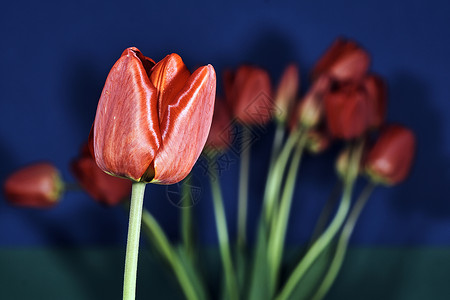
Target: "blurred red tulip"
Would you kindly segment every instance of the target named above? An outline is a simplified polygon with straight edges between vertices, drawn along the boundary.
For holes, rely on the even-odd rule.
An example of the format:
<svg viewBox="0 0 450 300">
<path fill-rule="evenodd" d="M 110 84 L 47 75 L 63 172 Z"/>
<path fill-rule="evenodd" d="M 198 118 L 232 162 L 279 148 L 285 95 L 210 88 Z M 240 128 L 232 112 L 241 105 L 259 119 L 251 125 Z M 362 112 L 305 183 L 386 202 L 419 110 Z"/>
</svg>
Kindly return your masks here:
<svg viewBox="0 0 450 300">
<path fill-rule="evenodd" d="M 332 79 L 341 82 L 349 81 L 354 82 L 360 81 L 366 73 L 370 64 L 370 55 L 356 43 L 350 40 L 346 40 L 342 38 L 338 38 L 325 53 L 320 59 L 313 69 L 312 74 L 313 79 L 325 74 L 329 75 Z"/>
<path fill-rule="evenodd" d="M 175 54 L 169 55 L 155 65 L 152 60 L 146 57 L 135 47 L 126 49 L 110 71 L 100 98 L 94 123 L 90 136 L 90 140 L 97 165 L 105 172 L 136 181 L 166 184 L 172 184 L 180 181 L 187 176 L 202 151 L 208 135 L 212 120 L 216 83 L 215 71 L 211 65 L 200 67 L 191 75 L 179 56 Z"/>
<path fill-rule="evenodd" d="M 131 181 L 125 179 L 112 176 L 102 171 L 97 165 L 88 148 L 88 145 L 84 145 L 81 150 L 80 156 L 71 162 L 71 168 L 72 172 L 83 189 L 94 199 L 103 204 L 112 206 L 118 204 L 122 201 L 128 199 L 131 193 Z"/>
<path fill-rule="evenodd" d="M 231 142 L 231 114 L 229 108 L 227 104 L 224 100 L 220 98 L 216 98 L 213 119 L 210 132 L 208 138 L 206 142 L 205 148 L 221 152 L 225 150 L 230 146 Z"/>
<path fill-rule="evenodd" d="M 261 125 L 266 123 L 271 119 L 274 112 L 274 104 L 272 98 L 272 89 L 269 75 L 264 69 L 246 65 L 242 65 L 234 74 L 227 70 L 224 74 L 224 86 L 226 98 L 234 116 L 240 123 L 251 125 Z"/>
<path fill-rule="evenodd" d="M 21 206 L 43 208 L 54 206 L 58 202 L 64 191 L 64 184 L 59 172 L 52 164 L 44 162 L 33 164 L 18 170 L 9 176 L 4 183 L 4 191 L 6 199 L 12 204 Z"/>
<path fill-rule="evenodd" d="M 275 114 L 275 118 L 279 121 L 284 123 L 286 120 L 291 109 L 295 102 L 299 88 L 300 82 L 300 76 L 298 66 L 294 63 L 292 63 L 286 67 L 284 71 L 277 89 L 275 99 L 275 103 L 280 113 Z"/>
<path fill-rule="evenodd" d="M 308 128 L 316 126 L 321 121 L 323 114 L 323 99 L 327 92 L 329 91 L 331 83 L 329 77 L 324 75 L 318 78 L 313 84 L 307 93 L 300 102 L 297 109 L 298 122 L 304 126 Z"/>
<path fill-rule="evenodd" d="M 400 125 L 388 125 L 383 131 L 375 144 L 368 153 L 365 165 L 365 169 L 369 176 L 374 182 L 392 185 L 396 184 L 404 180 L 410 172 L 416 148 L 416 141 L 414 133 L 411 130 Z"/>
<path fill-rule="evenodd" d="M 326 95 L 324 100 L 326 119 L 329 130 L 332 136 L 336 138 L 351 139 L 361 136 L 368 129 L 369 107 L 366 93 L 360 86 L 354 85 L 344 85 L 337 90 L 331 92 Z"/>
<path fill-rule="evenodd" d="M 379 76 L 375 74 L 370 74 L 364 79 L 363 84 L 367 92 L 368 97 L 369 113 L 369 127 L 373 128 L 377 128 L 381 126 L 385 119 L 387 108 L 387 86 L 384 80 Z"/>
</svg>

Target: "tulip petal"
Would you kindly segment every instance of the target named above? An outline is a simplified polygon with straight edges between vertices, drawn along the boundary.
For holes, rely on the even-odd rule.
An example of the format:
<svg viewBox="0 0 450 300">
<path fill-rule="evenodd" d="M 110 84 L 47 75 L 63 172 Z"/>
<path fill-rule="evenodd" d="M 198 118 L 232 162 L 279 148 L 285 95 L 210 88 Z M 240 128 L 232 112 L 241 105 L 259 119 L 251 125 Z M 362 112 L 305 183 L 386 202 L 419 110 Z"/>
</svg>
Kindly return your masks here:
<svg viewBox="0 0 450 300">
<path fill-rule="evenodd" d="M 161 139 L 159 127 L 157 105 L 157 93 L 148 76 L 150 66 L 152 61 L 146 58 L 135 48 L 128 48 L 112 68 L 108 76 L 99 101 L 93 129 L 93 146 L 97 165 L 104 171 L 117 176 L 129 178 L 138 181 L 151 164 L 161 143 Z"/>
<path fill-rule="evenodd" d="M 173 98 L 173 102 L 168 105 L 166 109 L 160 125 L 161 130 L 162 144 L 155 158 L 154 162 L 155 172 L 154 183 L 170 184 L 175 183 L 180 181 L 188 175 L 202 151 L 209 133 L 214 109 L 213 109 L 215 97 L 216 83 L 216 77 L 214 69 L 211 65 L 207 65 L 198 69 L 193 73 L 177 96 Z"/>
<path fill-rule="evenodd" d="M 173 53 L 173 54 L 168 55 L 162 60 L 155 65 L 151 71 L 150 80 L 156 88 L 158 92 L 158 103 L 159 119 L 161 120 L 165 113 L 165 111 L 172 100 L 179 92 L 183 87 L 191 74 L 178 54 Z"/>
</svg>

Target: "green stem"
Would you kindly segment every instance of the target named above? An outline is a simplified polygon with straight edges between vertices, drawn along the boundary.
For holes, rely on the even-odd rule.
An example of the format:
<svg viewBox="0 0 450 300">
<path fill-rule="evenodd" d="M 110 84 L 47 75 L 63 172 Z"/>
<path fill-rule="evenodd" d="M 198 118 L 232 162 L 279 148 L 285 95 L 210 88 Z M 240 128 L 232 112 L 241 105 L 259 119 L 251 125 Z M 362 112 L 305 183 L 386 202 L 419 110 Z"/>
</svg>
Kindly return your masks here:
<svg viewBox="0 0 450 300">
<path fill-rule="evenodd" d="M 144 209 L 142 217 L 142 223 L 146 231 L 161 255 L 164 257 L 171 267 L 176 276 L 181 287 L 185 295 L 188 300 L 195 300 L 200 299 L 197 294 L 188 274 L 183 266 L 174 250 L 164 232 L 152 215 L 148 211 Z"/>
<path fill-rule="evenodd" d="M 339 180 L 335 185 L 326 203 L 321 212 L 312 234 L 311 239 L 307 248 L 308 249 L 317 239 L 323 231 L 330 218 L 330 217 L 342 191 L 342 182 Z"/>
<path fill-rule="evenodd" d="M 187 175 L 189 176 L 183 181 L 182 186 L 182 204 L 181 227 L 181 232 L 182 236 L 183 244 L 189 256 L 189 257 L 193 258 L 193 254 L 194 250 L 193 245 L 194 245 L 193 240 L 193 234 L 192 213 L 192 209 L 191 188 L 190 183 L 191 185 L 191 175 Z"/>
<path fill-rule="evenodd" d="M 137 182 L 133 182 L 132 187 L 132 191 L 130 211 L 127 243 L 124 275 L 123 296 L 123 300 L 135 300 L 137 267 L 138 260 L 139 244 L 141 223 L 143 203 L 145 189 L 146 183 Z"/>
<path fill-rule="evenodd" d="M 300 137 L 301 137 L 304 130 L 300 129 L 295 132 L 290 134 L 284 146 L 274 164 L 272 172 L 268 176 L 264 198 L 264 219 L 268 229 L 271 222 L 272 217 L 276 210 L 277 201 L 283 178 L 283 175 L 290 156 Z"/>
<path fill-rule="evenodd" d="M 235 273 L 232 260 L 230 248 L 229 241 L 226 218 L 224 209 L 221 189 L 219 181 L 219 177 L 215 174 L 215 170 L 212 165 L 210 180 L 211 184 L 215 217 L 221 257 L 225 275 L 226 288 L 229 299 L 238 299 L 238 290 Z"/>
<path fill-rule="evenodd" d="M 351 235 L 362 210 L 367 202 L 367 201 L 375 186 L 375 183 L 368 183 L 359 197 L 354 206 L 344 226 L 337 245 L 336 251 L 328 271 L 318 290 L 312 299 L 315 300 L 319 300 L 323 298 L 326 294 L 332 285 L 336 278 L 344 260 L 348 245 L 349 241 Z"/>
<path fill-rule="evenodd" d="M 350 207 L 353 186 L 358 174 L 361 155 L 362 155 L 363 145 L 363 141 L 361 140 L 354 146 L 352 153 L 344 184 L 344 189 L 342 199 L 339 207 L 334 218 L 328 227 L 320 237 L 316 240 L 300 262 L 298 264 L 284 286 L 279 294 L 276 298 L 278 300 L 284 300 L 289 298 L 297 285 L 314 262 L 329 244 L 332 240 L 345 220 Z"/>
<path fill-rule="evenodd" d="M 238 229 L 237 238 L 238 249 L 244 249 L 246 242 L 246 221 L 247 217 L 248 195 L 249 168 L 250 160 L 250 153 L 251 143 L 250 145 L 251 138 L 249 129 L 245 127 L 243 129 L 243 138 L 242 145 L 240 173 L 238 201 L 238 210 L 237 231 Z"/>
<path fill-rule="evenodd" d="M 297 175 L 306 141 L 307 134 L 301 136 L 296 148 L 287 177 L 279 208 L 279 212 L 274 221 L 274 225 L 271 229 L 268 247 L 269 247 L 268 255 L 271 278 L 271 291 L 274 291 L 278 277 L 284 246 L 284 244 L 291 206 L 296 183 Z"/>
</svg>

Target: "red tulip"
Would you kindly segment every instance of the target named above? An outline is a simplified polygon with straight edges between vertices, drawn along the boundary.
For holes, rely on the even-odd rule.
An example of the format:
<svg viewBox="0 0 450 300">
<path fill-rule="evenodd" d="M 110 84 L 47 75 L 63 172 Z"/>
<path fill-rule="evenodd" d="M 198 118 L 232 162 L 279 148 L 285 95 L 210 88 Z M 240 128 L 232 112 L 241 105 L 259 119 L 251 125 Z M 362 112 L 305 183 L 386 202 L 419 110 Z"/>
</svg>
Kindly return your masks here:
<svg viewBox="0 0 450 300">
<path fill-rule="evenodd" d="M 376 128 L 380 127 L 383 123 L 385 119 L 387 108 L 387 87 L 385 81 L 379 76 L 374 74 L 370 74 L 364 79 L 363 84 L 367 92 L 368 97 L 369 113 L 369 118 L 368 122 L 370 128 Z"/>
<path fill-rule="evenodd" d="M 313 84 L 307 93 L 300 102 L 297 109 L 298 110 L 297 114 L 298 122 L 304 126 L 309 128 L 317 125 L 321 121 L 323 113 L 323 99 L 325 94 L 329 91 L 331 83 L 329 77 L 324 75 L 318 78 Z"/>
<path fill-rule="evenodd" d="M 272 98 L 272 89 L 269 75 L 264 69 L 245 65 L 238 68 L 234 74 L 229 71 L 224 73 L 224 83 L 225 95 L 234 115 L 240 123 L 251 125 L 261 125 L 267 123 L 273 115 L 274 109 Z"/>
<path fill-rule="evenodd" d="M 368 70 L 370 63 L 370 55 L 363 49 L 353 41 L 340 38 L 338 38 L 319 60 L 312 72 L 312 77 L 316 78 L 323 74 L 327 74 L 333 79 L 340 82 L 347 81 L 357 82 L 361 80 Z"/>
<path fill-rule="evenodd" d="M 82 147 L 80 156 L 71 163 L 71 169 L 74 175 L 81 186 L 92 198 L 104 204 L 112 206 L 118 204 L 123 200 L 129 198 L 131 191 L 131 182 L 125 179 L 112 176 L 107 174 L 100 169 L 97 165 L 89 150 L 87 145 Z"/>
<path fill-rule="evenodd" d="M 227 104 L 224 100 L 220 98 L 216 98 L 212 123 L 208 138 L 205 147 L 211 149 L 218 151 L 223 151 L 230 146 L 231 142 L 231 114 L 229 108 Z"/>
<path fill-rule="evenodd" d="M 191 75 L 180 57 L 176 54 L 169 55 L 155 65 L 153 61 L 145 56 L 136 48 L 127 48 L 110 71 L 100 98 L 95 119 L 90 136 L 91 145 L 97 165 L 104 171 L 113 175 L 137 181 L 170 184 L 178 182 L 188 175 L 199 156 L 205 144 L 211 124 L 215 95 L 216 79 L 213 67 L 209 65 L 199 68 Z"/>
<path fill-rule="evenodd" d="M 43 162 L 44 163 L 37 163 L 20 169 L 9 176 L 4 183 L 4 191 L 6 199 L 12 204 L 21 206 L 42 208 L 54 206 L 58 202 L 64 191 L 64 184 L 59 172 L 52 164 Z"/>
<path fill-rule="evenodd" d="M 369 109 L 366 92 L 360 87 L 356 85 L 346 85 L 327 94 L 324 99 L 326 119 L 329 130 L 332 136 L 336 138 L 350 139 L 358 137 L 366 131 L 368 127 L 368 123 Z"/>
<path fill-rule="evenodd" d="M 300 81 L 300 76 L 298 67 L 294 62 L 285 68 L 276 92 L 275 101 L 276 106 L 279 113 L 275 115 L 276 119 L 281 122 L 285 122 L 291 109 L 295 102 L 299 88 Z"/>
<path fill-rule="evenodd" d="M 365 165 L 366 171 L 373 181 L 376 182 L 391 185 L 397 184 L 405 179 L 409 175 L 415 153 L 416 145 L 416 141 L 414 133 L 411 130 L 400 125 L 388 125 L 383 131 L 375 144 L 368 153 Z"/>
</svg>

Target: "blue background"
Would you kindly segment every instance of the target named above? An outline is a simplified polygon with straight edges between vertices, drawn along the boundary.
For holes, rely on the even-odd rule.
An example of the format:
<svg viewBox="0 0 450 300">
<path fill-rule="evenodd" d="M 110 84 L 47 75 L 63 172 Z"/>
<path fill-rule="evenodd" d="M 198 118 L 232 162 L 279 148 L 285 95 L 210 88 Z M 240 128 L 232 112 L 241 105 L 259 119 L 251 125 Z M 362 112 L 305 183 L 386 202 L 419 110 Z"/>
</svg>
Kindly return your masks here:
<svg viewBox="0 0 450 300">
<path fill-rule="evenodd" d="M 450 245 L 450 174 L 450 121 L 448 117 L 450 93 L 450 4 L 445 1 L 253 1 L 132 1 L 90 1 L 64 2 L 6 1 L 0 11 L 0 98 L 0 180 L 19 167 L 38 160 L 49 160 L 55 163 L 68 181 L 73 181 L 68 165 L 86 139 L 94 117 L 97 101 L 109 70 L 124 49 L 135 45 L 146 55 L 158 61 L 171 51 L 180 54 L 191 71 L 199 65 L 211 63 L 219 74 L 227 67 L 235 67 L 245 61 L 267 68 L 276 83 L 286 64 L 292 61 L 298 62 L 302 70 L 303 93 L 308 84 L 307 73 L 326 48 L 340 35 L 355 39 L 371 52 L 373 60 L 371 69 L 388 79 L 390 100 L 388 119 L 410 126 L 416 133 L 419 142 L 415 167 L 409 179 L 398 187 L 377 189 L 363 214 L 351 242 L 361 245 Z M 123 245 L 125 241 L 127 217 L 120 207 L 108 209 L 100 206 L 80 191 L 66 195 L 58 206 L 48 211 L 16 208 L 7 205 L 4 198 L 0 198 L 0 245 Z M 322 157 L 306 157 L 299 176 L 288 235 L 289 243 L 296 244 L 305 242 L 335 180 L 333 161 L 339 147 L 335 146 Z M 254 144 L 252 149 L 250 201 L 250 229 L 257 217 L 268 158 L 273 128 L 269 128 L 269 132 Z M 146 204 L 173 239 L 177 238 L 179 209 L 168 201 L 167 187 L 148 185 Z M 201 186 L 202 198 L 195 208 L 200 240 L 207 244 L 217 243 L 209 187 L 201 168 L 196 168 L 196 177 Z M 237 158 L 222 174 L 231 234 L 235 234 L 235 214 L 239 163 Z"/>
</svg>

